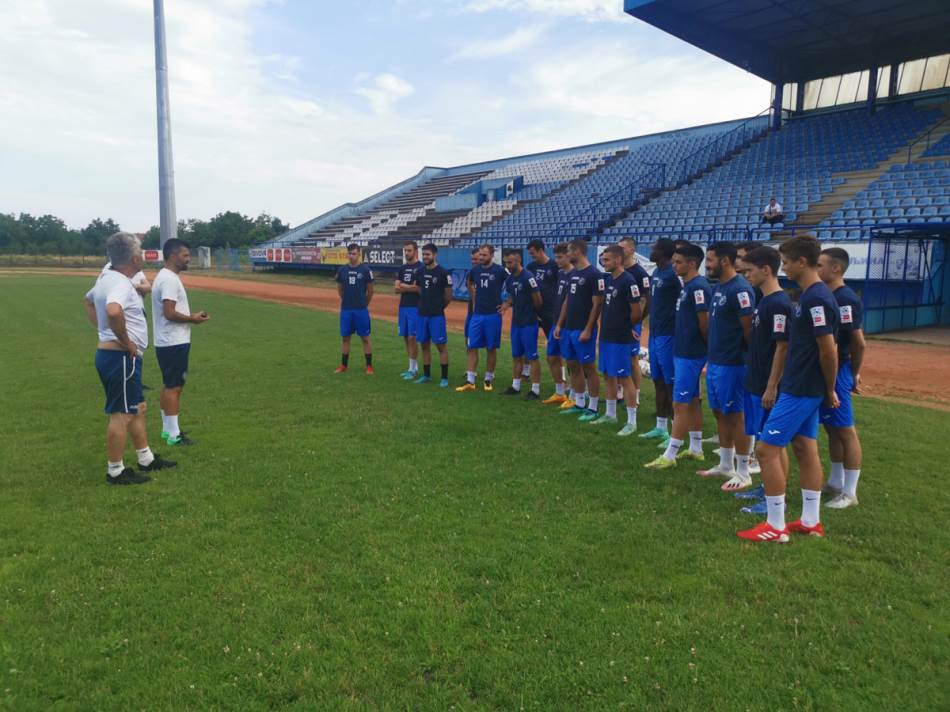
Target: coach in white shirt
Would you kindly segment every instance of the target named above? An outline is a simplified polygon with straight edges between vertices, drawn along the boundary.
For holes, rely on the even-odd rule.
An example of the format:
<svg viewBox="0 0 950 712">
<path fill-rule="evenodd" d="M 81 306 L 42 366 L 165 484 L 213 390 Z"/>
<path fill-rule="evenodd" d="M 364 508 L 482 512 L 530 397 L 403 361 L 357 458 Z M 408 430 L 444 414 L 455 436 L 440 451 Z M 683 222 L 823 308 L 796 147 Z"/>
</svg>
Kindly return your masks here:
<svg viewBox="0 0 950 712">
<path fill-rule="evenodd" d="M 189 361 L 191 334 L 191 325 L 205 322 L 209 318 L 206 312 L 191 313 L 187 294 L 179 275 L 187 270 L 190 259 L 190 247 L 187 242 L 173 237 L 163 245 L 164 267 L 158 274 L 152 287 L 152 317 L 157 359 L 162 372 L 163 386 L 160 397 L 163 426 L 162 436 L 169 445 L 192 445 L 192 441 L 180 430 L 179 419 L 181 393 L 186 381 Z"/>
<path fill-rule="evenodd" d="M 130 279 L 141 270 L 143 260 L 140 246 L 134 235 L 119 232 L 109 237 L 106 245 L 112 267 L 103 273 L 85 297 L 84 305 L 91 322 L 98 328 L 98 342 L 95 363 L 106 394 L 105 412 L 109 415 L 107 434 L 107 483 L 112 484 L 140 484 L 151 480 L 145 473 L 176 465 L 152 452 L 148 445 L 145 415 L 146 410 L 141 383 L 142 354 L 148 345 L 148 331 L 142 300 Z M 126 441 L 130 435 L 136 451 L 140 473 L 124 466 L 123 457 Z"/>
</svg>

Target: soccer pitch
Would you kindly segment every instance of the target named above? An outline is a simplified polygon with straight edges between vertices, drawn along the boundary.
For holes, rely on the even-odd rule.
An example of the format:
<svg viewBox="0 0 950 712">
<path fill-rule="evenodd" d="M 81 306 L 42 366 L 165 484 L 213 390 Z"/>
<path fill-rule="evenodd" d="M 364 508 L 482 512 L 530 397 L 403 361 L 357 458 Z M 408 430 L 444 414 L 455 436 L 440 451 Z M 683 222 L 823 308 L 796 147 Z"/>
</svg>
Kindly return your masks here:
<svg viewBox="0 0 950 712">
<path fill-rule="evenodd" d="M 393 323 L 374 322 L 375 378 L 363 375 L 357 340 L 350 373 L 333 375 L 340 351 L 336 315 L 193 290 L 190 301 L 213 319 L 196 331 L 181 424 L 199 444 L 172 452 L 159 445 L 157 390 L 148 391 L 151 446 L 180 464 L 143 487 L 106 487 L 101 385 L 92 364 L 96 337 L 79 304 L 91 278 L 0 275 L 0 380 L 5 424 L 0 433 L 0 707 L 13 710 L 82 709 L 618 709 L 945 709 L 948 705 L 948 557 L 946 469 L 950 414 L 863 398 L 855 406 L 866 452 L 858 508 L 822 514 L 829 536 L 770 547 L 739 543 L 733 532 L 757 520 L 739 513 L 739 503 L 685 465 L 661 474 L 641 469 L 657 452 L 653 443 L 582 425 L 547 406 L 483 393 L 466 394 L 401 381 L 405 357 Z M 461 334 L 450 334 L 451 383 L 462 380 L 464 351 Z M 652 388 L 647 381 L 642 393 L 641 430 L 652 428 Z M 144 382 L 157 389 L 160 379 L 152 348 L 146 355 Z M 506 386 L 511 366 L 504 344 L 497 382 Z M 788 504 L 796 517 L 801 505 L 794 473 Z"/>
</svg>

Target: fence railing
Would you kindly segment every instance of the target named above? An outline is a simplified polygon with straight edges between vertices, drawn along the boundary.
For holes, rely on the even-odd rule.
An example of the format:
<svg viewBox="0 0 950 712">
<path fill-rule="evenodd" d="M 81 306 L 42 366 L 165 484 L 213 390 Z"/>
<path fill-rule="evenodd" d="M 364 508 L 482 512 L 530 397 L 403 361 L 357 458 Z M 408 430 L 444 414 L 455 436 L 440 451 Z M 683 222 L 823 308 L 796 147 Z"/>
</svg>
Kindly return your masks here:
<svg viewBox="0 0 950 712">
<path fill-rule="evenodd" d="M 928 130 L 924 135 L 919 137 L 910 143 L 908 147 L 906 164 L 910 164 L 912 151 L 915 146 L 922 141 L 926 141 L 926 146 L 925 151 L 930 149 L 931 142 L 931 138 L 934 131 L 950 121 L 950 116 L 946 116 Z"/>
</svg>

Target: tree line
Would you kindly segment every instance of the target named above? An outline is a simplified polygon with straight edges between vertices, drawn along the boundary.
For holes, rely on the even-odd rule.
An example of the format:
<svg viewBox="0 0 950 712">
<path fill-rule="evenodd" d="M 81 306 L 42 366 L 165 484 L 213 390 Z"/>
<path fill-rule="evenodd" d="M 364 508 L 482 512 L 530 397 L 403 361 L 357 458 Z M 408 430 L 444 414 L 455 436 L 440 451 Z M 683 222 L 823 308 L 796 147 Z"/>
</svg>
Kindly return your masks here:
<svg viewBox="0 0 950 712">
<path fill-rule="evenodd" d="M 112 234 L 122 229 L 114 219 L 94 219 L 85 227 L 78 229 L 68 227 L 64 221 L 53 215 L 34 216 L 26 213 L 17 215 L 0 213 L 0 253 L 16 254 L 102 255 L 105 251 L 105 240 Z M 178 224 L 178 236 L 195 246 L 242 248 L 271 239 L 289 230 L 290 226 L 276 217 L 263 213 L 254 218 L 232 211 L 220 213 L 207 221 L 194 219 L 180 220 Z M 143 245 L 147 248 L 159 248 L 159 226 L 152 226 L 147 232 Z"/>
</svg>

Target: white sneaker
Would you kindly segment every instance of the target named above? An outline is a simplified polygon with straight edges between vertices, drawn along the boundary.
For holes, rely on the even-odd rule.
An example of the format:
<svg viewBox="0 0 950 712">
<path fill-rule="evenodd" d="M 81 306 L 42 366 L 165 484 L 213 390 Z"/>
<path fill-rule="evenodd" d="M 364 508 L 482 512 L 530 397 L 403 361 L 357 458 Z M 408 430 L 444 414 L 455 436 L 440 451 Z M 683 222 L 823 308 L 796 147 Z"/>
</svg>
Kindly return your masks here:
<svg viewBox="0 0 950 712">
<path fill-rule="evenodd" d="M 858 505 L 858 499 L 844 492 L 842 492 L 830 500 L 824 503 L 824 506 L 831 509 L 844 509 Z"/>
<path fill-rule="evenodd" d="M 697 475 L 704 477 L 722 477 L 728 479 L 737 477 L 737 472 L 733 469 L 722 469 L 718 464 L 712 468 L 705 470 L 698 470 Z"/>
<path fill-rule="evenodd" d="M 753 483 L 751 477 L 743 477 L 737 474 L 721 486 L 721 490 L 725 492 L 737 492 L 751 487 Z"/>
<path fill-rule="evenodd" d="M 719 444 L 719 438 L 718 434 L 714 434 L 702 440 L 703 443 Z"/>
<path fill-rule="evenodd" d="M 749 460 L 749 474 L 761 474 L 761 467 L 756 457 Z"/>
</svg>

